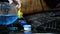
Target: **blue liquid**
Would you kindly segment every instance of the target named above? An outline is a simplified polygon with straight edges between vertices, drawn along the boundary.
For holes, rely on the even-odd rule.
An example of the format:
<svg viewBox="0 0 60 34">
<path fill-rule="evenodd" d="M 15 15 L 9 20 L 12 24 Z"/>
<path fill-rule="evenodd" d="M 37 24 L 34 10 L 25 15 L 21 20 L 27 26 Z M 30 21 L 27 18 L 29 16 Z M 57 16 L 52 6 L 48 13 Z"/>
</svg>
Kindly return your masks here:
<svg viewBox="0 0 60 34">
<path fill-rule="evenodd" d="M 24 31 L 24 34 L 32 34 L 31 31 Z"/>
<path fill-rule="evenodd" d="M 23 25 L 21 26 L 26 25 L 26 21 L 24 20 L 19 20 L 19 24 Z"/>
<path fill-rule="evenodd" d="M 18 28 L 16 27 L 9 27 L 8 30 L 18 30 Z"/>
<path fill-rule="evenodd" d="M 17 15 L 9 14 L 7 15 L 0 15 L 0 25 L 8 25 L 13 23 L 17 20 L 18 16 Z"/>
</svg>

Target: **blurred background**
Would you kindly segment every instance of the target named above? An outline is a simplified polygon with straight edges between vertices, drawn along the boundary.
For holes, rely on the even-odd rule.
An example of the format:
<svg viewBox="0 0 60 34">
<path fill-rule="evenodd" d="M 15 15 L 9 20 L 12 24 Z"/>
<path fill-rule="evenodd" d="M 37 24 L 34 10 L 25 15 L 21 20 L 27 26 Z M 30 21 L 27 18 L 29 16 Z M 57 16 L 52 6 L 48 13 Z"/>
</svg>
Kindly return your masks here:
<svg viewBox="0 0 60 34">
<path fill-rule="evenodd" d="M 28 24 L 32 25 L 32 32 L 39 32 L 37 33 L 44 32 L 50 32 L 48 33 L 60 32 L 60 0 L 21 0 L 22 4 L 21 2 L 22 7 L 21 5 L 21 10 L 23 13 L 23 15 L 27 23 Z M 13 23 L 14 28 L 15 27 L 18 27 L 20 29 L 18 30 L 22 30 L 24 28 L 20 25 L 22 24 L 18 24 L 20 23 L 17 21 L 21 19 L 18 19 Z M 12 24 L 10 25 L 9 25 L 6 27 L 7 26 L 0 26 L 1 27 L 0 30 L 0 31 L 4 30 L 4 32 L 6 28 L 7 29 L 7 27 L 10 27 Z M 20 32 L 20 31 L 19 31 L 19 32 Z"/>
<path fill-rule="evenodd" d="M 21 9 L 22 7 L 22 11 L 25 15 L 26 14 L 37 12 L 41 12 L 43 9 L 45 11 L 53 8 L 57 8 L 60 7 L 60 0 L 21 0 L 22 1 L 22 5 Z"/>
</svg>

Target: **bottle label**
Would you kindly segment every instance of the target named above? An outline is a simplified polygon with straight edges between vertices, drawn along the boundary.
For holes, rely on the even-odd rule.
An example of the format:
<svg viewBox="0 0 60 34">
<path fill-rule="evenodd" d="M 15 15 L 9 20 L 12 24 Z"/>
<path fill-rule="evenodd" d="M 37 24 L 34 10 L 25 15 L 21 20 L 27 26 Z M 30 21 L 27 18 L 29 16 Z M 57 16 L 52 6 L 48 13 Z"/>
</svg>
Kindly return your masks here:
<svg viewBox="0 0 60 34">
<path fill-rule="evenodd" d="M 29 31 L 31 31 L 31 25 L 24 25 L 23 28 L 24 26 L 24 30 Z"/>
</svg>

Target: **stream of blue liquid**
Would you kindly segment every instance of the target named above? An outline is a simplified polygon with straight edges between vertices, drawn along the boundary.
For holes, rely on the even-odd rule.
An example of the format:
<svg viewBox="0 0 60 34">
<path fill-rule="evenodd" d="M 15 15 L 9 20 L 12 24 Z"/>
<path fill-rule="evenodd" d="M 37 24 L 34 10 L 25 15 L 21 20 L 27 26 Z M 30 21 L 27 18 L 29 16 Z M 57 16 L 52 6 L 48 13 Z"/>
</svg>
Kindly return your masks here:
<svg viewBox="0 0 60 34">
<path fill-rule="evenodd" d="M 14 23 L 18 18 L 18 16 L 17 15 L 9 14 L 7 15 L 0 15 L 0 25 L 8 25 Z"/>
</svg>

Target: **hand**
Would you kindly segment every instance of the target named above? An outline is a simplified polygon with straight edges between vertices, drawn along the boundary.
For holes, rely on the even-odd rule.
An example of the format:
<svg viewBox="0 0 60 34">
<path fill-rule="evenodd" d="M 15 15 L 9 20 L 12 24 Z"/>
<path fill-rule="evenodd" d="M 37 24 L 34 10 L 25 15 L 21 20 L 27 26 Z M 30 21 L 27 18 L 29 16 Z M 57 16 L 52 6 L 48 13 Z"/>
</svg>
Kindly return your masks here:
<svg viewBox="0 0 60 34">
<path fill-rule="evenodd" d="M 20 8 L 21 6 L 21 1 L 20 0 L 16 0 L 15 4 L 16 2 L 16 8 Z"/>
<path fill-rule="evenodd" d="M 21 5 L 16 5 L 16 8 L 21 8 Z"/>
<path fill-rule="evenodd" d="M 8 0 L 11 5 L 13 2 L 12 0 Z"/>
</svg>

